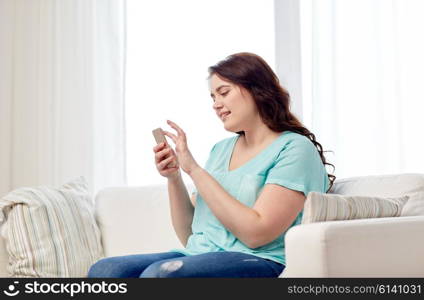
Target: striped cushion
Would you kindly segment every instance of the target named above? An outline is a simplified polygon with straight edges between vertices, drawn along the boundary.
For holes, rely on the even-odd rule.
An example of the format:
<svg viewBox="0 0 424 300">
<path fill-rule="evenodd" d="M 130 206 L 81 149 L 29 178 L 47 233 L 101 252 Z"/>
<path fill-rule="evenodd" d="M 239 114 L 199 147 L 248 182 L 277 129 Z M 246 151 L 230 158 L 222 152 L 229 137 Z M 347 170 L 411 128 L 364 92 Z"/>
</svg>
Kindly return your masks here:
<svg viewBox="0 0 424 300">
<path fill-rule="evenodd" d="M 396 217 L 401 215 L 402 207 L 407 201 L 409 197 L 408 195 L 397 197 L 383 197 L 357 196 L 353 196 L 334 194 L 327 194 L 316 192 L 310 192 L 305 202 L 302 220 L 302 224 L 317 222 L 343 220 L 347 220 L 368 218 L 391 217 Z"/>
<path fill-rule="evenodd" d="M 104 257 L 101 244 L 100 233 L 94 217 L 94 204 L 88 192 L 86 181 L 82 176 L 58 188 L 44 186 L 19 188 L 9 193 L 0 200 L 0 222 L 5 222 L 2 227 L 2 235 L 5 240 L 9 258 L 8 270 L 10 277 L 85 277 L 90 266 L 99 259 Z"/>
</svg>

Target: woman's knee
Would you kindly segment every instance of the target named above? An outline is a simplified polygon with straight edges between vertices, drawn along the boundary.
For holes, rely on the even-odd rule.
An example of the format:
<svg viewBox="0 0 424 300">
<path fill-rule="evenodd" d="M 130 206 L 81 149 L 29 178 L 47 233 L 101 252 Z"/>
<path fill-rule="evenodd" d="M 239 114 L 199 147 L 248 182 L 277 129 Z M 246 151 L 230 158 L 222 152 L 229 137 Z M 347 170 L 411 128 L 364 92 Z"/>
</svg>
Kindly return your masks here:
<svg viewBox="0 0 424 300">
<path fill-rule="evenodd" d="M 91 266 L 88 272 L 87 277 L 98 278 L 115 278 L 126 277 L 129 272 L 128 266 L 117 258 L 115 257 L 102 258 Z"/>
<path fill-rule="evenodd" d="M 183 260 L 177 259 L 167 261 L 162 261 L 156 262 L 147 267 L 141 274 L 139 278 L 166 278 L 185 277 L 183 268 L 184 264 Z"/>
</svg>

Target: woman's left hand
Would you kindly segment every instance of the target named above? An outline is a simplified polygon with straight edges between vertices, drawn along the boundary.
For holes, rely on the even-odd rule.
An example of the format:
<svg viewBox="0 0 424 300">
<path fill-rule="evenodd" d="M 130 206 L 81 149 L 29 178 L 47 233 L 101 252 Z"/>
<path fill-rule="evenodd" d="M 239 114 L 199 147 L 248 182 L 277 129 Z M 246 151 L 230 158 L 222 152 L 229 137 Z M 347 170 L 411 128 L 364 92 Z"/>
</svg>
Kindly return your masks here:
<svg viewBox="0 0 424 300">
<path fill-rule="evenodd" d="M 177 133 L 177 135 L 167 131 L 163 130 L 164 134 L 172 139 L 175 145 L 175 150 L 177 157 L 179 165 L 183 171 L 190 175 L 192 171 L 199 167 L 188 148 L 186 134 L 178 125 L 168 119 L 167 122 Z"/>
</svg>

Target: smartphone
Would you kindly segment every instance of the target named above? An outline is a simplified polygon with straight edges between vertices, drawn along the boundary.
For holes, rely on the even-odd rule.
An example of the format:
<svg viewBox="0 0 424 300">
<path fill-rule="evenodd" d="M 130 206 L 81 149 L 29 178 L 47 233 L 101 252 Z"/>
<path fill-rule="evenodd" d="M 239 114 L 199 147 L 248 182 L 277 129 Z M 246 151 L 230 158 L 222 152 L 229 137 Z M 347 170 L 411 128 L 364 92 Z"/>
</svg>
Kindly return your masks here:
<svg viewBox="0 0 424 300">
<path fill-rule="evenodd" d="M 155 139 L 157 144 L 164 142 L 166 144 L 168 144 L 164 134 L 161 128 L 157 128 L 153 130 L 152 133 Z M 175 162 L 172 162 L 167 165 L 169 167 L 175 167 Z M 164 157 L 167 158 L 168 156 Z"/>
<path fill-rule="evenodd" d="M 152 132 L 157 144 L 164 142 L 167 143 L 165 136 L 161 128 L 157 128 L 152 131 Z"/>
</svg>

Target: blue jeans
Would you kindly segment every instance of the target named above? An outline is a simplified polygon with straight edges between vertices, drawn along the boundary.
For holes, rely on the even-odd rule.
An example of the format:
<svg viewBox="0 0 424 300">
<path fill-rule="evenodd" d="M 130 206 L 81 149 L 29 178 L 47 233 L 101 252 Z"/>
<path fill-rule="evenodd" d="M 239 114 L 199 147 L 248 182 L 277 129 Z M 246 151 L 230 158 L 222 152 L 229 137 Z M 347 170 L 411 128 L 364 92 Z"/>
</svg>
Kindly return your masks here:
<svg viewBox="0 0 424 300">
<path fill-rule="evenodd" d="M 176 252 L 162 252 L 164 253 L 143 254 L 109 257 L 101 259 L 91 266 L 87 276 L 94 278 L 127 278 L 131 277 L 150 278 L 168 278 L 191 277 L 219 277 L 224 278 L 237 277 L 278 277 L 285 267 L 284 265 L 273 261 L 252 255 L 239 252 L 213 252 L 189 256 Z"/>
</svg>

